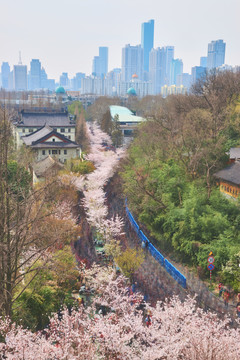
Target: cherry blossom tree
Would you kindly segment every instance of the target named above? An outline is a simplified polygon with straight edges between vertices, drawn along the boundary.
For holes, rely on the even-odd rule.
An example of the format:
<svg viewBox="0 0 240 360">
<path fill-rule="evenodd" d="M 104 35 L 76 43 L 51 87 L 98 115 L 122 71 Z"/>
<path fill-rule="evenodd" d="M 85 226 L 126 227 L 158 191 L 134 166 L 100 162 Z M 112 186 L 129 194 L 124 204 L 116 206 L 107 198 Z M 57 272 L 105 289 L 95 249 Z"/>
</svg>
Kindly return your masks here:
<svg viewBox="0 0 240 360">
<path fill-rule="evenodd" d="M 209 313 L 197 308 L 194 300 L 189 298 L 183 303 L 176 297 L 165 303 L 157 303 L 156 307 L 152 307 L 148 304 L 144 304 L 142 295 L 138 293 L 131 294 L 127 286 L 127 280 L 122 276 L 118 276 L 109 268 L 94 267 L 86 272 L 86 280 L 90 281 L 89 285 L 93 287 L 95 295 L 91 305 L 85 309 L 81 304 L 78 310 L 70 313 L 65 309 L 59 318 L 56 313 L 51 320 L 49 327 L 44 333 L 33 334 L 29 331 L 10 323 L 8 320 L 0 320 L 0 333 L 5 342 L 0 342 L 0 351 L 9 359 L 86 359 L 93 360 L 97 359 L 156 360 L 172 359 L 179 360 L 185 359 L 206 360 L 238 360 L 240 355 L 240 329 L 229 327 L 229 319 L 219 320 L 215 314 Z M 147 313 L 150 318 L 150 324 L 146 325 L 145 318 Z"/>
</svg>

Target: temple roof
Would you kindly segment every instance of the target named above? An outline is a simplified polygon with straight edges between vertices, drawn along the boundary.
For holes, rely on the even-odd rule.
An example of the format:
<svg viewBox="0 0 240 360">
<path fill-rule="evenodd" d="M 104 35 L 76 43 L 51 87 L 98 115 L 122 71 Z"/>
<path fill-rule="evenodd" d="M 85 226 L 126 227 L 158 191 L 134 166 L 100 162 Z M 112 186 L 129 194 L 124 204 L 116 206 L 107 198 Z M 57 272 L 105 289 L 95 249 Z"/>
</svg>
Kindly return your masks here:
<svg viewBox="0 0 240 360">
<path fill-rule="evenodd" d="M 238 161 L 235 162 L 224 169 L 219 171 L 213 175 L 215 176 L 215 177 L 225 181 L 230 182 L 233 184 L 238 185 L 240 185 L 240 162 Z"/>
</svg>

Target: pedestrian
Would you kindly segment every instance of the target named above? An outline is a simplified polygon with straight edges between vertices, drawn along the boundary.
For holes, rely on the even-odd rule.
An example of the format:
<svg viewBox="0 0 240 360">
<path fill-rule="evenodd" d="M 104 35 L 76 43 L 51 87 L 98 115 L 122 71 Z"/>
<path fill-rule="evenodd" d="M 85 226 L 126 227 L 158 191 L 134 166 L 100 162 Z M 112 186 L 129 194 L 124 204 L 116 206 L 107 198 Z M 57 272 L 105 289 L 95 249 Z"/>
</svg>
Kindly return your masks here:
<svg viewBox="0 0 240 360">
<path fill-rule="evenodd" d="M 230 293 L 229 294 L 228 290 L 225 290 L 223 296 L 225 307 L 228 308 L 228 305 Z"/>
<path fill-rule="evenodd" d="M 237 302 L 240 303 L 240 291 L 237 296 Z"/>
<path fill-rule="evenodd" d="M 148 328 L 151 324 L 151 317 L 149 313 L 146 318 L 145 317 L 145 321 Z"/>
<path fill-rule="evenodd" d="M 218 285 L 219 293 L 219 297 L 221 297 L 221 292 L 222 294 L 221 290 L 223 286 L 222 283 L 219 283 Z"/>
<path fill-rule="evenodd" d="M 238 302 L 236 307 L 237 313 L 238 318 L 240 318 L 240 302 Z"/>
<path fill-rule="evenodd" d="M 219 297 L 221 297 L 223 292 L 225 291 L 225 289 L 223 285 L 221 283 L 221 286 L 219 290 Z"/>
</svg>

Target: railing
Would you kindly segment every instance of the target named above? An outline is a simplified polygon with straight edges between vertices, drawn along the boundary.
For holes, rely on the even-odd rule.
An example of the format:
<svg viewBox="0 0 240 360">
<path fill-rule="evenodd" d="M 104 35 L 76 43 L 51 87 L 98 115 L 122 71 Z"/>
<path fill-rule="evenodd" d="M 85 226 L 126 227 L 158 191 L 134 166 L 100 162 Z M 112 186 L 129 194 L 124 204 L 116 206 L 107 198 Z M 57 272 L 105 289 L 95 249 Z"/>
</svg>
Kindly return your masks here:
<svg viewBox="0 0 240 360">
<path fill-rule="evenodd" d="M 145 235 L 140 229 L 137 223 L 129 210 L 127 206 L 127 200 L 125 200 L 126 213 L 132 227 L 136 233 L 141 242 L 149 252 L 166 270 L 172 277 L 175 280 L 184 288 L 186 288 L 186 279 L 165 257 L 156 249 Z"/>
</svg>

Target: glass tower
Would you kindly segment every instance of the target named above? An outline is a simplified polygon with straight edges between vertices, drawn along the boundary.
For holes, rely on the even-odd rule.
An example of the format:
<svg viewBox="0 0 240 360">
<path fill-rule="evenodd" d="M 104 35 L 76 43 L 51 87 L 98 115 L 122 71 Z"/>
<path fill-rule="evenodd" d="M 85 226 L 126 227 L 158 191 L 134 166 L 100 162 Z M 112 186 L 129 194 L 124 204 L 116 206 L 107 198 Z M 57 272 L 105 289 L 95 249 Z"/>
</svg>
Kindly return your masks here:
<svg viewBox="0 0 240 360">
<path fill-rule="evenodd" d="M 212 41 L 208 46 L 207 69 L 213 69 L 218 67 L 224 64 L 225 62 L 225 51 L 226 43 L 223 42 L 223 40 L 215 40 L 217 41 Z"/>
<path fill-rule="evenodd" d="M 154 46 L 154 20 L 149 20 L 148 22 L 144 23 L 142 23 L 141 36 L 141 47 L 143 48 L 144 52 L 144 71 L 148 72 L 149 70 L 149 55 L 151 50 Z"/>
</svg>

